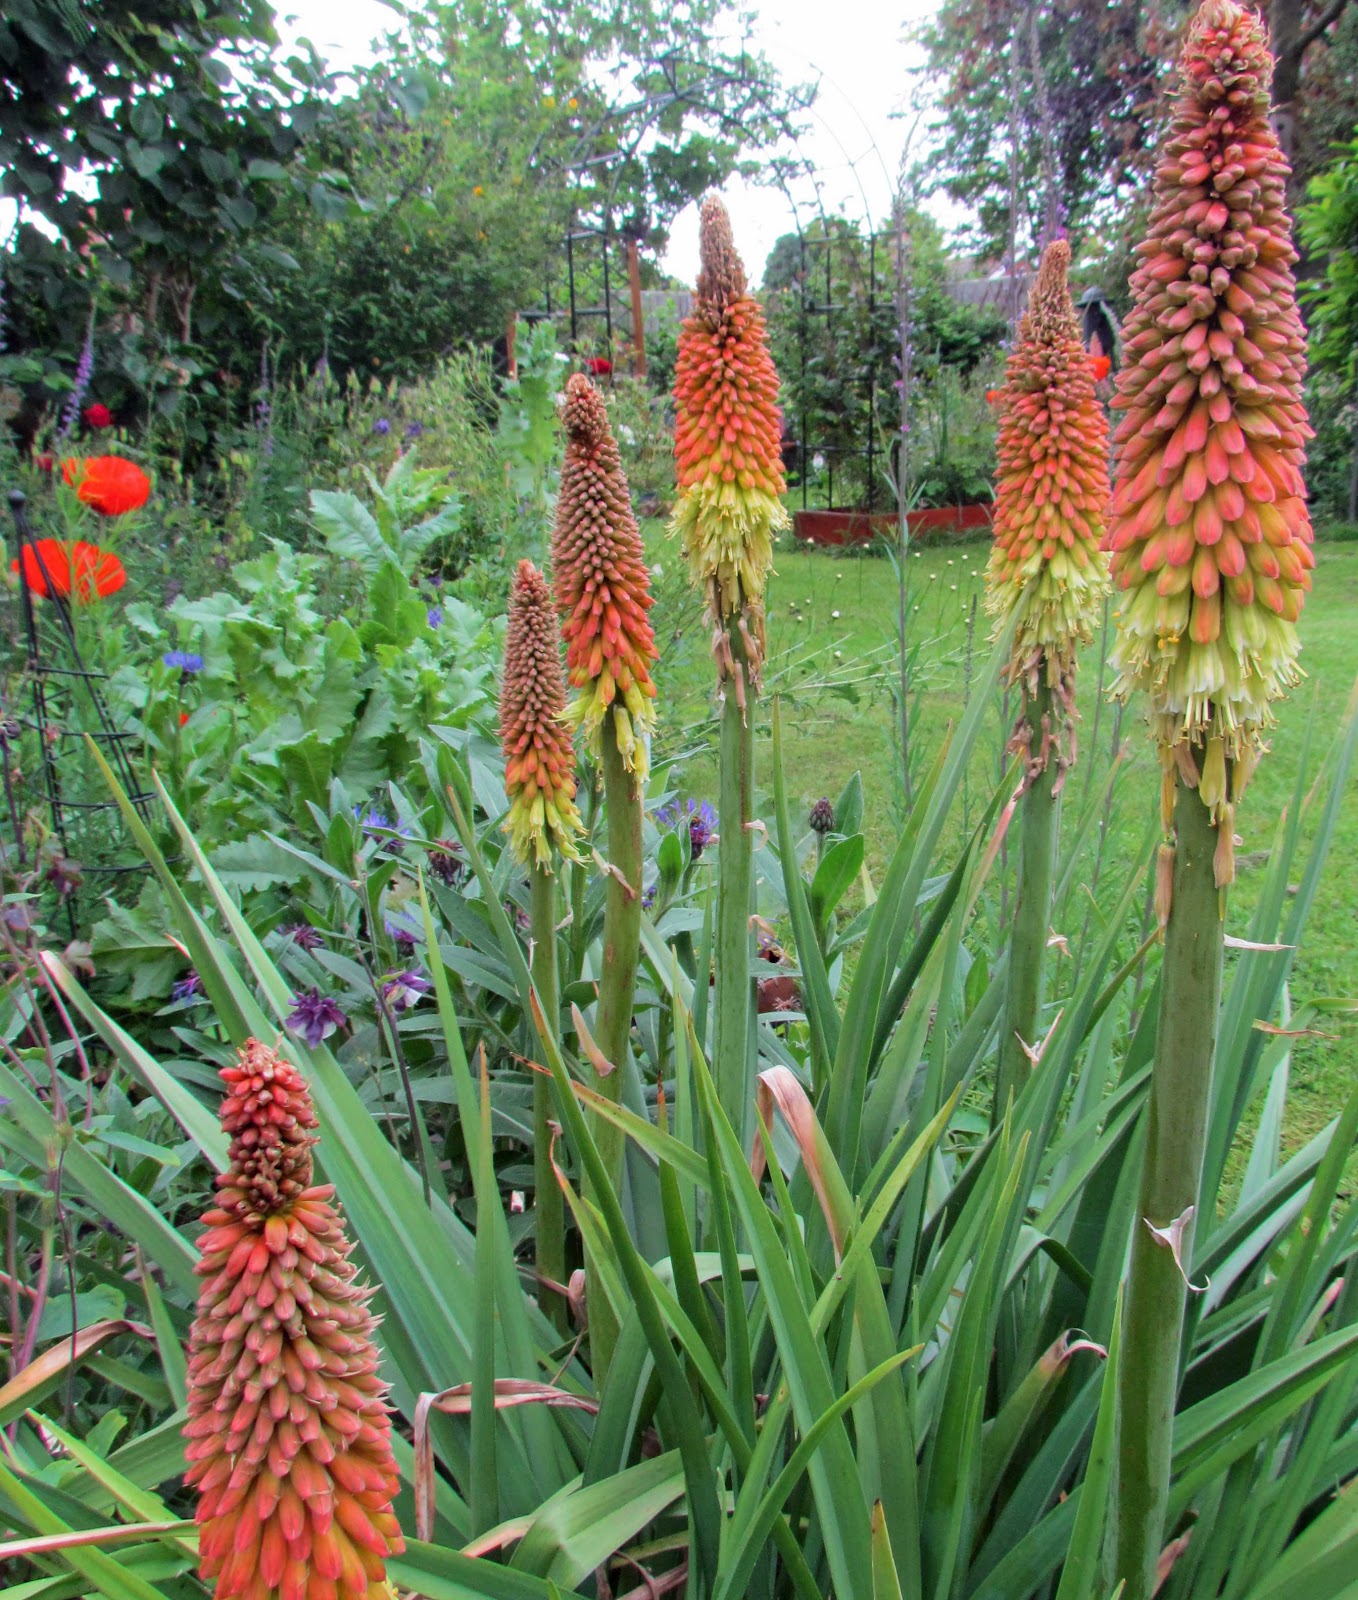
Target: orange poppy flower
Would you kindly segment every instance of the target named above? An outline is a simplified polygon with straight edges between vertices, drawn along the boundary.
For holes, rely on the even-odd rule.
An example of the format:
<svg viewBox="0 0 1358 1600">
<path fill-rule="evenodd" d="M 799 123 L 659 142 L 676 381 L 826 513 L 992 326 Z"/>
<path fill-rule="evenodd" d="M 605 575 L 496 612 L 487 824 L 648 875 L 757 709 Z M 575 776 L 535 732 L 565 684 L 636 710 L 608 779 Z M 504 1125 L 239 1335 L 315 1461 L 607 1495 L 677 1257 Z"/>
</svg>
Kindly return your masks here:
<svg viewBox="0 0 1358 1600">
<path fill-rule="evenodd" d="M 41 597 L 49 598 L 49 584 L 57 596 L 64 598 L 74 597 L 78 603 L 88 603 L 96 597 L 105 598 L 120 590 L 126 582 L 126 571 L 115 555 L 85 541 L 79 541 L 70 546 L 59 540 L 44 538 L 33 544 L 25 544 L 22 550 L 23 578 L 28 590 Z M 11 562 L 11 571 L 18 571 L 21 563 L 17 559 Z"/>
<path fill-rule="evenodd" d="M 134 463 L 122 457 L 109 455 L 63 461 L 62 470 L 65 481 L 76 488 L 77 497 L 101 515 L 114 517 L 139 509 L 146 503 L 150 492 L 150 482 L 144 471 Z"/>
</svg>

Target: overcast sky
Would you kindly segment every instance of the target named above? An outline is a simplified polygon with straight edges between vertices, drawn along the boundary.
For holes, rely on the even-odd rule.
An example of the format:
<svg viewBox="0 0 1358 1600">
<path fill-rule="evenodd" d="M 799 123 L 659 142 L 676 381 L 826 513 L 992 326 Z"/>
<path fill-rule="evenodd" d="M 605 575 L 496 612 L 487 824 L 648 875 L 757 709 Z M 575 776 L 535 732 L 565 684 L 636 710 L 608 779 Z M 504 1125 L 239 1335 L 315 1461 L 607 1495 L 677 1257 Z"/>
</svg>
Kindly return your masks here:
<svg viewBox="0 0 1358 1600">
<path fill-rule="evenodd" d="M 889 213 L 892 188 L 904 141 L 915 120 L 910 99 L 918 90 L 909 68 L 919 64 L 920 53 L 904 41 L 905 30 L 937 9 L 933 0 L 777 0 L 766 5 L 755 26 L 754 41 L 789 83 L 819 82 L 820 89 L 800 151 L 818 172 L 823 209 L 882 223 Z M 275 0 L 287 34 L 308 36 L 333 66 L 350 66 L 370 57 L 369 42 L 391 26 L 393 14 L 376 0 Z M 794 229 L 789 201 L 782 193 L 733 181 L 726 190 L 738 244 L 753 278 L 759 279 L 768 250 L 779 236 Z M 690 207 L 677 221 L 664 266 L 689 283 L 697 272 L 697 207 Z M 813 185 L 803 183 L 795 193 L 804 223 L 816 214 L 817 198 Z"/>
</svg>

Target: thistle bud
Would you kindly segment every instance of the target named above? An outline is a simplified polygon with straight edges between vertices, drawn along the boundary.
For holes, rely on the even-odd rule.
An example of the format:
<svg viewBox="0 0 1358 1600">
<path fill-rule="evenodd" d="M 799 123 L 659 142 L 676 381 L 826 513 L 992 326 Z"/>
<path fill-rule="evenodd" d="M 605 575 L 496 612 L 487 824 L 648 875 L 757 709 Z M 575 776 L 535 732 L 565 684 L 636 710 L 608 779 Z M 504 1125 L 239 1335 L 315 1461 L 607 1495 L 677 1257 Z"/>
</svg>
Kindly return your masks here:
<svg viewBox="0 0 1358 1600">
<path fill-rule="evenodd" d="M 216 1600 L 375 1600 L 385 1589 L 385 1558 L 404 1549 L 391 1504 L 399 1486 L 366 1289 L 359 1285 L 331 1186 L 311 1186 L 315 1118 L 306 1084 L 294 1065 L 254 1038 L 240 1050 L 238 1064 L 221 1071 L 228 1088 L 220 1119 L 230 1138 L 228 1170 L 217 1179 L 217 1204 L 205 1214 L 197 1270 L 202 1282 L 189 1345 L 186 1482 L 198 1490 L 200 1575 L 215 1584 Z"/>
<path fill-rule="evenodd" d="M 1071 677 L 1078 647 L 1089 642 L 1108 587 L 1106 558 L 1100 551 L 1108 490 L 1106 420 L 1095 395 L 1095 364 L 1082 344 L 1080 324 L 1067 287 L 1070 246 L 1060 239 L 1047 246 L 1007 364 L 1005 384 L 999 394 L 998 463 L 994 545 L 988 567 L 987 607 L 1002 629 L 1017 615 L 1010 675 L 1023 681 L 1042 671 L 1049 686 L 1056 689 Z"/>
<path fill-rule="evenodd" d="M 613 707 L 615 732 L 625 766 L 643 783 L 649 767 L 647 740 L 655 725 L 655 688 L 649 664 L 658 657 L 648 613 L 653 602 L 639 529 L 631 508 L 629 489 L 602 395 L 586 377 L 576 373 L 567 382 L 561 415 L 567 439 L 552 540 L 552 556 L 556 601 L 567 646 L 567 673 L 576 694 L 566 714 L 571 724 L 582 729 L 597 750 L 605 714 Z"/>
<path fill-rule="evenodd" d="M 547 581 L 529 560 L 521 560 L 512 583 L 500 705 L 500 721 L 506 788 L 511 804 L 504 826 L 519 861 L 549 867 L 553 844 L 569 859 L 577 859 L 576 841 L 583 828 L 573 799 L 576 791 L 574 751 L 565 718 L 565 685 L 561 666 L 559 636 Z"/>
<path fill-rule="evenodd" d="M 1155 179 L 1155 207 L 1131 282 L 1135 302 L 1123 329 L 1124 358 L 1113 406 L 1125 414 L 1114 433 L 1118 464 L 1107 539 L 1115 582 L 1124 592 L 1113 659 L 1120 696 L 1140 688 L 1149 696 L 1152 725 L 1163 747 L 1209 747 L 1199 766 L 1200 792 L 1218 824 L 1241 789 L 1272 718 L 1271 702 L 1298 679 L 1296 626 L 1315 560 L 1301 471 L 1310 430 L 1301 397 L 1306 341 L 1295 303 L 1290 222 L 1284 206 L 1287 166 L 1268 118 L 1271 61 L 1259 17 L 1228 0 L 1204 0 L 1189 30 L 1179 64 L 1181 88 Z"/>
<path fill-rule="evenodd" d="M 778 378 L 768 349 L 762 310 L 746 291 L 745 274 L 733 243 L 729 216 L 719 199 L 709 196 L 702 205 L 700 232 L 701 264 L 694 313 L 685 321 L 679 340 L 674 393 L 676 408 L 676 460 L 679 494 L 671 525 L 681 538 L 694 581 L 705 591 L 716 624 L 744 617 L 756 673 L 762 651 L 762 602 L 772 558 L 772 537 L 789 522 L 780 498 L 785 488 L 781 454 L 781 419 L 777 404 Z"/>
</svg>

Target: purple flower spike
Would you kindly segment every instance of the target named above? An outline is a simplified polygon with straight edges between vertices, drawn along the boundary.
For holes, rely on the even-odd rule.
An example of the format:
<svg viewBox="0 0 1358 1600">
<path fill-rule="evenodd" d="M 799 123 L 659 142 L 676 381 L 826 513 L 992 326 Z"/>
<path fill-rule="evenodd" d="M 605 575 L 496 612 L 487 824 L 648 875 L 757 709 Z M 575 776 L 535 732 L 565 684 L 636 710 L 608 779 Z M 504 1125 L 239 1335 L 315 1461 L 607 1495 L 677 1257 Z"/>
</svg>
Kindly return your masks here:
<svg viewBox="0 0 1358 1600">
<path fill-rule="evenodd" d="M 310 1049 L 315 1048 L 339 1028 L 347 1025 L 347 1018 L 335 1001 L 314 989 L 293 996 L 293 1008 L 286 1019 L 286 1025 L 293 1031 L 301 1035 Z"/>
</svg>

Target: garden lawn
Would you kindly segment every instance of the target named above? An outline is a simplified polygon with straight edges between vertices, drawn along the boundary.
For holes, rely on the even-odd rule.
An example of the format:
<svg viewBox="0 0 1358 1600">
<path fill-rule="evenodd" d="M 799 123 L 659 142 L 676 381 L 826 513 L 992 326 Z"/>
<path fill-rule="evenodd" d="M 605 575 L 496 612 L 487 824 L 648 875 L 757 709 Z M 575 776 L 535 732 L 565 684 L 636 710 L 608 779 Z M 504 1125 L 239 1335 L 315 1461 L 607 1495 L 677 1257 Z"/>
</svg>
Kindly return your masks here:
<svg viewBox="0 0 1358 1600">
<path fill-rule="evenodd" d="M 896 641 L 898 592 L 893 562 L 879 555 L 813 552 L 784 542 L 768 596 L 769 690 L 782 694 L 787 781 L 795 822 L 821 794 L 834 798 L 856 770 L 863 776 L 868 871 L 876 877 L 891 850 L 904 812 L 900 757 Z M 1309 735 L 1313 773 L 1338 728 L 1358 676 L 1358 543 L 1318 543 L 1313 591 L 1300 625 L 1306 679 L 1281 706 L 1270 749 L 1237 813 L 1238 879 L 1229 901 L 1228 932 L 1243 937 L 1277 818 L 1290 800 Z M 1105 843 L 1099 855 L 1099 825 L 1091 826 L 1061 932 L 1074 944 L 1084 928 L 1115 900 L 1157 828 L 1159 769 L 1136 704 L 1121 712 L 1100 695 L 1100 639 L 1080 660 L 1080 758 L 1065 790 L 1063 822 L 1067 841 L 1084 807 L 1094 805 L 1106 819 Z M 984 568 L 990 544 L 982 542 L 916 551 L 908 558 L 910 638 L 919 648 L 910 697 L 910 752 L 915 781 L 926 771 L 986 664 L 990 623 L 984 608 Z M 656 614 L 662 725 L 658 755 L 676 760 L 675 781 L 686 794 L 716 798 L 710 695 L 712 672 L 705 630 L 679 601 L 679 550 L 654 523 L 646 529 L 651 559 L 663 568 Z M 1358 780 L 1345 793 L 1329 861 L 1294 969 L 1290 991 L 1294 1006 L 1316 997 L 1358 997 Z M 1358 1079 L 1358 1023 L 1331 1018 L 1324 1038 L 1300 1040 L 1293 1058 L 1286 1139 L 1289 1147 L 1303 1142 L 1335 1114 Z M 975 823 L 1004 771 L 1003 749 L 1010 721 L 997 699 L 968 778 L 957 822 Z M 760 816 L 772 817 L 766 694 L 759 740 Z M 1106 810 L 1101 799 L 1113 749 L 1120 745 L 1126 754 Z M 1313 789 L 1304 835 L 1309 840 L 1324 795 Z M 997 898 L 982 913 L 1002 923 L 1005 903 Z"/>
</svg>

